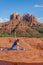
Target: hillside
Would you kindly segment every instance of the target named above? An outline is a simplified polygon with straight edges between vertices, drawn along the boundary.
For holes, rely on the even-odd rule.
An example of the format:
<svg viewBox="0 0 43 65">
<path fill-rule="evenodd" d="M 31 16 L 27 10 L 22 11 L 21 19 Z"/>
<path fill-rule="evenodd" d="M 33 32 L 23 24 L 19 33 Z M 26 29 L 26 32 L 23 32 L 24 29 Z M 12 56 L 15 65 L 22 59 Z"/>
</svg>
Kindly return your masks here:
<svg viewBox="0 0 43 65">
<path fill-rule="evenodd" d="M 32 15 L 31 16 L 28 14 L 24 14 L 21 18 L 19 14 L 15 13 L 10 16 L 10 21 L 0 24 L 0 36 L 15 36 L 15 34 L 16 32 L 16 36 L 19 37 L 43 37 L 43 24 L 41 24 L 37 21 L 36 17 Z"/>
</svg>

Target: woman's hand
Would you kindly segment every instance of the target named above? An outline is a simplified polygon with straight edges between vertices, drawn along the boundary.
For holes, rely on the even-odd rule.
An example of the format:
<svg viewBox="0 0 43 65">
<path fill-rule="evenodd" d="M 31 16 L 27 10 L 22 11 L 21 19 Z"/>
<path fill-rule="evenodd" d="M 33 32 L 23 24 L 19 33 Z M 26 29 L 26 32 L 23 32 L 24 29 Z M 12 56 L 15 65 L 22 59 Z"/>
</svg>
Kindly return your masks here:
<svg viewBox="0 0 43 65">
<path fill-rule="evenodd" d="M 17 48 L 19 48 L 19 43 L 17 43 Z"/>
</svg>

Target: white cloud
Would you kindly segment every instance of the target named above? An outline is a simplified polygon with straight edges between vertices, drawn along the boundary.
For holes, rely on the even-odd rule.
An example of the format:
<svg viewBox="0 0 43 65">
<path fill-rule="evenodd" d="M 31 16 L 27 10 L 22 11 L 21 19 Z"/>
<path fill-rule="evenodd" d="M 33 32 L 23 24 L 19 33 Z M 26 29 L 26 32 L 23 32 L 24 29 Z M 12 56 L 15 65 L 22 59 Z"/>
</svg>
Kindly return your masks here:
<svg viewBox="0 0 43 65">
<path fill-rule="evenodd" d="M 4 18 L 0 18 L 0 23 L 2 23 L 8 21 L 10 19 Z"/>
<path fill-rule="evenodd" d="M 43 5 L 34 5 L 34 7 L 39 8 L 43 8 Z"/>
<path fill-rule="evenodd" d="M 38 18 L 38 21 L 41 23 L 43 23 L 43 17 L 39 17 L 41 18 Z"/>
</svg>

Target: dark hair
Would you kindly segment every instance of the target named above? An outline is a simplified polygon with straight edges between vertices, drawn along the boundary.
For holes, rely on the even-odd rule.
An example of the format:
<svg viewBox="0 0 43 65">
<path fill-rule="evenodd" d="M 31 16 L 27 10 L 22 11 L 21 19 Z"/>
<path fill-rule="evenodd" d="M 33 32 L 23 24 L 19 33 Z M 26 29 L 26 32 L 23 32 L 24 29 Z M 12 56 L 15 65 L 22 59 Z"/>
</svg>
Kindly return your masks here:
<svg viewBox="0 0 43 65">
<path fill-rule="evenodd" d="M 18 39 L 15 41 L 18 42 L 20 40 Z"/>
</svg>

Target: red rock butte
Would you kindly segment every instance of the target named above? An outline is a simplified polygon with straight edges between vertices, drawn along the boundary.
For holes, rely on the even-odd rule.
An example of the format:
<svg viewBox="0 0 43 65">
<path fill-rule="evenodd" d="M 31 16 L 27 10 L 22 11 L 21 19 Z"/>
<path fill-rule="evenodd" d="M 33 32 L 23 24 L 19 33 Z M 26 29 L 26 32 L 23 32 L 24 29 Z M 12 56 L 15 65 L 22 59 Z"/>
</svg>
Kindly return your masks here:
<svg viewBox="0 0 43 65">
<path fill-rule="evenodd" d="M 10 20 L 14 19 L 18 19 L 19 22 L 21 18 L 20 15 L 18 13 L 14 13 L 10 16 Z"/>
</svg>

